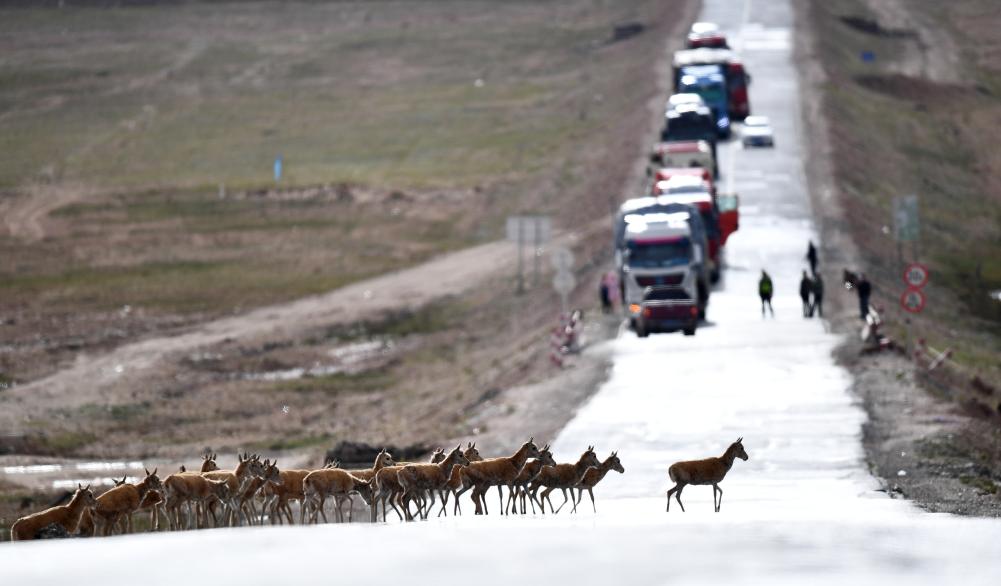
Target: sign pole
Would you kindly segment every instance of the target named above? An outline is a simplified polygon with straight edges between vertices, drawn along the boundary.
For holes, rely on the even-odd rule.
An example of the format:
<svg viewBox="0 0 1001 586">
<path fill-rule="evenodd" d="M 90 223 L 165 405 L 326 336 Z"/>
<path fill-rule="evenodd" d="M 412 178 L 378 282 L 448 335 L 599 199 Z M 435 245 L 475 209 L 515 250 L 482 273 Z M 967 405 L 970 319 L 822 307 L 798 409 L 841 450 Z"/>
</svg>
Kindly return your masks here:
<svg viewBox="0 0 1001 586">
<path fill-rule="evenodd" d="M 524 294 L 523 258 L 524 233 L 524 222 L 522 218 L 519 218 L 517 222 L 518 255 L 518 275 L 517 294 Z"/>
<path fill-rule="evenodd" d="M 533 287 L 538 286 L 539 280 L 539 261 L 541 241 L 541 218 L 535 218 L 534 223 L 534 232 L 533 261 Z"/>
</svg>

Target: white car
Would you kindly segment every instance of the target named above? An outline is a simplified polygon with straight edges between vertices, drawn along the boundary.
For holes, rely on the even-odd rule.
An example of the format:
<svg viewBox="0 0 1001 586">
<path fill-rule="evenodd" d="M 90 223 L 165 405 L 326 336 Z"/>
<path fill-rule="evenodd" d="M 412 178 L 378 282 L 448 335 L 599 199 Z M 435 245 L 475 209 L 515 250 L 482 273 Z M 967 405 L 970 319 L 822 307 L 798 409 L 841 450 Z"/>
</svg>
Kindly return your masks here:
<svg viewBox="0 0 1001 586">
<path fill-rule="evenodd" d="M 742 136 L 742 143 L 744 147 L 754 147 L 758 146 L 769 147 L 774 147 L 774 137 L 772 129 L 767 118 L 763 116 L 749 116 L 743 121 Z"/>
</svg>

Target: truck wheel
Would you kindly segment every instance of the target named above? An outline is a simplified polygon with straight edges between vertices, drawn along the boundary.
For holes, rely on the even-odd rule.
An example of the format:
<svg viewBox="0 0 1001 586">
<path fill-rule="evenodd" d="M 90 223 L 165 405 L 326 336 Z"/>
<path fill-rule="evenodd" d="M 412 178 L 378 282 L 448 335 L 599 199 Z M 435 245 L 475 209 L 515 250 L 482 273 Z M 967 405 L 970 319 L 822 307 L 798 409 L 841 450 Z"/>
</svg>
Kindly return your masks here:
<svg viewBox="0 0 1001 586">
<path fill-rule="evenodd" d="M 696 332 L 696 328 L 692 328 L 684 329 L 682 333 L 686 336 L 694 336 Z"/>
<path fill-rule="evenodd" d="M 698 314 L 699 320 L 705 321 L 706 317 L 706 309 L 707 308 L 704 307 L 700 308 Z"/>
<path fill-rule="evenodd" d="M 644 328 L 640 327 L 637 327 L 636 332 L 638 337 L 643 338 L 645 338 L 649 336 L 649 332 Z"/>
</svg>

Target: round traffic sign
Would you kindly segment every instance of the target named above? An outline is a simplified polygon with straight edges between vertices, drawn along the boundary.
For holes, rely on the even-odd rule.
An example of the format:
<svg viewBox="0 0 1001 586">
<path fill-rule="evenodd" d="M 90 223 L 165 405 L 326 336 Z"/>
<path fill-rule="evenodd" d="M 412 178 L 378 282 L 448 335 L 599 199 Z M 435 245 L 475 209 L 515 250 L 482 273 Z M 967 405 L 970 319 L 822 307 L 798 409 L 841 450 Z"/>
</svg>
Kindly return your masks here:
<svg viewBox="0 0 1001 586">
<path fill-rule="evenodd" d="M 552 282 L 554 289 L 559 293 L 565 295 L 571 292 L 576 284 L 576 280 L 571 272 L 561 270 L 556 272 Z"/>
<path fill-rule="evenodd" d="M 550 261 L 554 269 L 558 271 L 567 271 L 573 266 L 574 260 L 574 255 L 568 248 L 560 246 L 553 248 L 550 252 Z"/>
<path fill-rule="evenodd" d="M 901 295 L 900 302 L 903 309 L 912 313 L 920 313 L 924 308 L 926 301 L 925 295 L 919 289 L 908 289 Z"/>
<path fill-rule="evenodd" d="M 906 267 L 903 277 L 906 284 L 911 288 L 921 288 L 928 282 L 929 274 L 928 269 L 923 265 L 916 263 L 912 263 Z"/>
</svg>

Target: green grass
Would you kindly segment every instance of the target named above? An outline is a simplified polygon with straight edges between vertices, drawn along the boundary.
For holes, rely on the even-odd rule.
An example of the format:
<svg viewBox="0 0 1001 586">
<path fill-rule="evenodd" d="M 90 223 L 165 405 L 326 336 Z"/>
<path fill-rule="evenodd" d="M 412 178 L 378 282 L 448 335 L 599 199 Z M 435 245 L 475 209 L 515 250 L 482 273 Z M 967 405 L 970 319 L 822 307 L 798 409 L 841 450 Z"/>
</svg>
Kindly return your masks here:
<svg viewBox="0 0 1001 586">
<path fill-rule="evenodd" d="M 308 376 L 300 379 L 275 383 L 263 387 L 262 391 L 271 392 L 322 393 L 330 394 L 345 393 L 362 393 L 381 390 L 390 387 L 398 382 L 397 376 L 389 367 L 354 373 L 339 373 L 321 376 Z"/>
<path fill-rule="evenodd" d="M 317 435 L 305 435 L 285 437 L 259 441 L 249 445 L 247 449 L 254 450 L 269 450 L 273 451 L 301 449 L 327 445 L 331 444 L 332 436 L 327 434 L 321 434 Z"/>
</svg>

